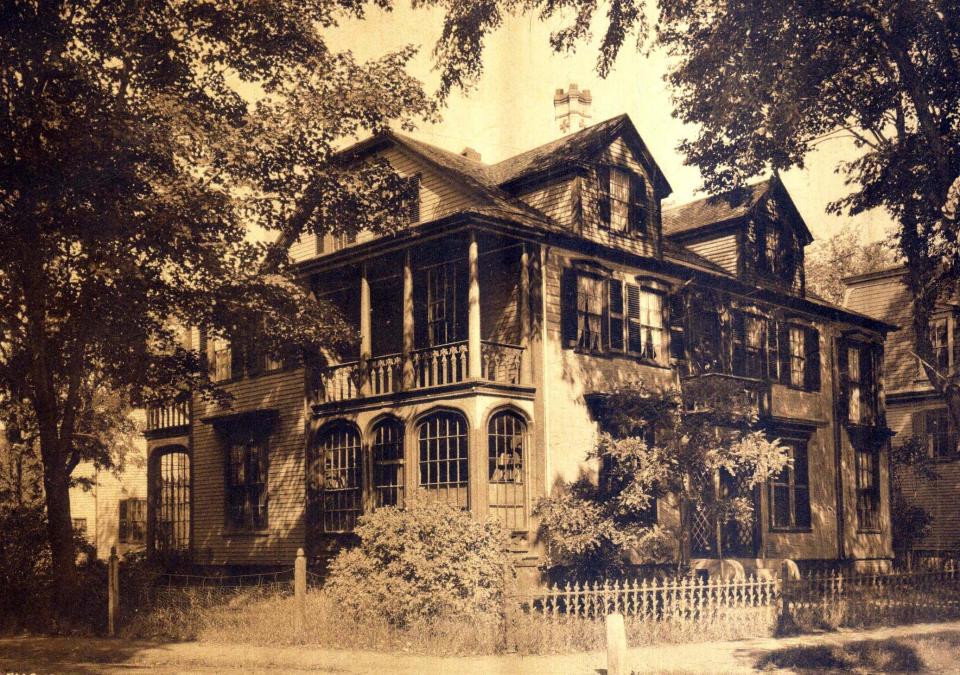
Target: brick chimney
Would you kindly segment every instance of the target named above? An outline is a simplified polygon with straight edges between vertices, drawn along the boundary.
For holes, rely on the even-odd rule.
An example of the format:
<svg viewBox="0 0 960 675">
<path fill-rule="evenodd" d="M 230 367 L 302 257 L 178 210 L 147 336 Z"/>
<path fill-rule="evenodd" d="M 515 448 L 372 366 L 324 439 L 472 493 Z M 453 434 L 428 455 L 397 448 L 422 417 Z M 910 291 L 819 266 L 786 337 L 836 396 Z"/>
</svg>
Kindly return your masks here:
<svg viewBox="0 0 960 675">
<path fill-rule="evenodd" d="M 481 154 L 473 148 L 469 147 L 465 147 L 460 153 L 460 155 L 466 158 L 477 162 L 481 162 Z"/>
<path fill-rule="evenodd" d="M 592 102 L 592 97 L 589 90 L 579 90 L 577 83 L 570 83 L 568 90 L 557 89 L 554 98 L 555 119 L 559 126 L 560 133 L 563 135 L 574 132 L 587 126 L 591 117 L 590 109 Z"/>
</svg>

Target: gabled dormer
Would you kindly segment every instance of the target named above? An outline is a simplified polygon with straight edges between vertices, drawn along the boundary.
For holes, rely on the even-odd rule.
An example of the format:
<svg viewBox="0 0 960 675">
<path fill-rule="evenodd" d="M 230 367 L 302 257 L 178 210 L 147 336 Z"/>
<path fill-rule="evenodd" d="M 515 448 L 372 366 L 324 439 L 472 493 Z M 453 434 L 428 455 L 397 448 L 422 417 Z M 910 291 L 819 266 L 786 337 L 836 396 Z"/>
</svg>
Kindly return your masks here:
<svg viewBox="0 0 960 675">
<path fill-rule="evenodd" d="M 804 247 L 813 241 L 813 237 L 781 181 L 775 177 L 727 194 L 704 199 L 666 210 L 663 216 L 663 231 L 666 238 L 718 264 L 729 273 L 749 282 L 772 286 L 803 295 L 805 291 L 804 264 Z"/>
</svg>

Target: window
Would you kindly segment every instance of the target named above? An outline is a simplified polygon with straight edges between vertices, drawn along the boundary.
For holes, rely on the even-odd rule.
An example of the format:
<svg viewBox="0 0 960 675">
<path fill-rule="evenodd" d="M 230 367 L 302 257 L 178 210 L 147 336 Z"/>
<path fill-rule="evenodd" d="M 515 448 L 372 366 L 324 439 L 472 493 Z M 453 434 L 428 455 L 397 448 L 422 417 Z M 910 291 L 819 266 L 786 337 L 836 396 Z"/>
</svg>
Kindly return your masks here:
<svg viewBox="0 0 960 675">
<path fill-rule="evenodd" d="M 88 532 L 87 525 L 87 518 L 73 518 L 72 523 L 73 529 L 81 535 L 81 536 L 86 537 Z"/>
<path fill-rule="evenodd" d="M 402 423 L 395 420 L 383 420 L 374 427 L 372 449 L 374 501 L 375 507 L 386 506 L 402 506 L 404 502 L 404 448 L 403 437 L 404 429 Z"/>
<path fill-rule="evenodd" d="M 576 278 L 577 338 L 577 346 L 584 349 L 600 351 L 602 347 L 602 337 L 604 280 L 600 278 L 579 273 Z"/>
<path fill-rule="evenodd" d="M 406 198 L 409 221 L 412 224 L 420 221 L 420 195 L 421 175 L 417 174 L 407 178 L 407 186 L 408 194 Z"/>
<path fill-rule="evenodd" d="M 488 454 L 489 506 L 491 517 L 513 531 L 525 530 L 527 526 L 524 470 L 525 454 L 526 424 L 518 414 L 508 411 L 503 411 L 492 416 L 488 424 Z"/>
<path fill-rule="evenodd" d="M 463 508 L 468 508 L 468 448 L 466 420 L 459 414 L 447 412 L 433 413 L 418 424 L 417 431 L 419 450 L 419 484 L 421 488 L 433 493 L 439 498 Z"/>
<path fill-rule="evenodd" d="M 458 324 L 456 270 L 453 263 L 445 263 L 426 269 L 428 338 L 430 346 L 446 344 L 457 340 L 460 332 Z"/>
<path fill-rule="evenodd" d="M 247 530 L 259 530 L 267 527 L 267 447 L 264 439 L 249 435 L 238 435 L 231 439 L 227 452 L 226 483 L 226 523 L 228 527 Z"/>
<path fill-rule="evenodd" d="M 733 374 L 757 379 L 763 377 L 763 355 L 765 343 L 764 330 L 764 320 L 759 317 L 742 312 L 735 312 L 734 317 L 733 348 Z"/>
<path fill-rule="evenodd" d="M 608 313 L 608 323 L 609 349 L 616 351 L 624 351 L 624 308 L 623 285 L 619 280 L 610 280 L 607 282 L 608 290 L 608 301 L 607 305 Z"/>
<path fill-rule="evenodd" d="M 866 344 L 847 344 L 841 351 L 841 363 L 842 371 L 845 375 L 844 392 L 847 404 L 847 416 L 850 423 L 868 425 L 876 422 L 878 392 L 874 368 L 874 362 L 877 357 L 875 349 Z"/>
<path fill-rule="evenodd" d="M 597 170 L 599 186 L 599 206 L 601 226 L 618 233 L 626 233 L 647 234 L 647 198 L 645 182 L 643 177 L 624 168 L 601 165 Z"/>
<path fill-rule="evenodd" d="M 958 452 L 958 437 L 956 431 L 950 429 L 949 419 L 946 408 L 938 408 L 938 409 L 916 412 L 912 414 L 913 435 L 925 439 L 929 455 L 934 458 L 954 458 Z"/>
<path fill-rule="evenodd" d="M 772 529 L 808 529 L 811 524 L 811 515 L 809 489 L 809 473 L 807 441 L 793 440 L 782 441 L 786 448 L 791 462 L 776 476 L 770 480 L 770 503 L 771 525 Z"/>
<path fill-rule="evenodd" d="M 691 313 L 692 347 L 692 356 L 698 371 L 707 372 L 719 372 L 723 370 L 721 331 L 721 323 L 719 311 L 716 305 L 709 305 L 705 303 Z"/>
<path fill-rule="evenodd" d="M 617 232 L 626 232 L 629 228 L 630 206 L 630 174 L 622 169 L 610 168 L 610 229 Z"/>
<path fill-rule="evenodd" d="M 661 295 L 632 284 L 627 284 L 628 334 L 628 350 L 647 359 L 656 360 L 661 350 L 663 335 L 663 318 L 662 299 Z"/>
<path fill-rule="evenodd" d="M 774 275 L 779 272 L 781 255 L 780 248 L 780 239 L 778 230 L 771 224 L 767 226 L 765 233 L 765 262 L 767 271 Z"/>
<path fill-rule="evenodd" d="M 780 337 L 783 360 L 781 364 L 781 381 L 793 387 L 805 389 L 809 391 L 816 391 L 820 389 L 819 331 L 811 327 L 786 324 Z"/>
<path fill-rule="evenodd" d="M 362 494 L 362 473 L 360 436 L 354 426 L 344 423 L 335 423 L 322 430 L 317 445 L 314 466 L 321 474 L 314 478 L 320 489 L 319 501 L 321 530 L 328 533 L 353 532 L 357 518 L 361 512 Z"/>
<path fill-rule="evenodd" d="M 857 448 L 856 453 L 857 485 L 857 503 L 858 523 L 860 531 L 878 531 L 880 527 L 880 498 L 879 465 L 879 452 L 877 448 L 871 446 L 864 448 Z"/>
<path fill-rule="evenodd" d="M 189 456 L 185 450 L 172 450 L 158 456 L 155 488 L 154 527 L 154 548 L 163 553 L 188 550 L 189 546 L 190 502 L 190 475 Z"/>
<path fill-rule="evenodd" d="M 232 376 L 232 358 L 230 342 L 223 338 L 213 338 L 211 341 L 211 348 L 212 360 L 211 369 L 214 381 L 222 381 L 229 380 Z"/>
<path fill-rule="evenodd" d="M 144 544 L 145 540 L 147 508 L 145 499 L 131 498 L 119 501 L 119 542 L 125 544 Z"/>
<path fill-rule="evenodd" d="M 930 332 L 931 344 L 933 351 L 934 361 L 934 365 L 940 373 L 944 373 L 948 372 L 950 365 L 949 361 L 948 338 L 948 323 L 946 317 L 932 322 Z"/>
</svg>

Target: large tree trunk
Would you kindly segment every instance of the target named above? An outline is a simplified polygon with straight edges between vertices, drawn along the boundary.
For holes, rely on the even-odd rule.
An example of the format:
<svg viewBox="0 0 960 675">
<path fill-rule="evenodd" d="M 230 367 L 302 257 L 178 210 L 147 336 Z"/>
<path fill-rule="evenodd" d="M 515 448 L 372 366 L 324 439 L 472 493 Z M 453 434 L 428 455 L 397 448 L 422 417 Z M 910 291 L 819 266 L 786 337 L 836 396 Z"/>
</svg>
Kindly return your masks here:
<svg viewBox="0 0 960 675">
<path fill-rule="evenodd" d="M 52 556 L 52 571 L 55 584 L 64 597 L 70 597 L 76 586 L 76 551 L 74 542 L 69 490 L 70 486 L 70 478 L 64 469 L 59 466 L 45 467 L 44 472 L 45 500 L 47 512 L 47 527 Z"/>
</svg>

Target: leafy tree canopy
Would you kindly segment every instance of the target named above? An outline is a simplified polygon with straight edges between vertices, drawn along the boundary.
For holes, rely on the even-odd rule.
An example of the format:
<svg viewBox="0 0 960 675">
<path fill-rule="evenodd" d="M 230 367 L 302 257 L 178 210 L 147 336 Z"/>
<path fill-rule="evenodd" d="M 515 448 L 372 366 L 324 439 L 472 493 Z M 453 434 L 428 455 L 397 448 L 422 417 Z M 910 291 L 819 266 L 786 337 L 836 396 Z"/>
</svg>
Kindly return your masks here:
<svg viewBox="0 0 960 675">
<path fill-rule="evenodd" d="M 844 292 L 843 279 L 850 276 L 872 272 L 891 267 L 897 262 L 892 250 L 883 242 L 860 243 L 858 232 L 847 224 L 829 238 L 816 241 L 805 249 L 805 274 L 807 290 L 823 297 L 836 304 L 842 304 Z"/>
<path fill-rule="evenodd" d="M 242 327 L 263 326 L 267 347 L 277 350 L 289 342 L 313 350 L 350 337 L 344 325 L 328 307 L 310 299 L 294 280 L 285 249 L 303 231 L 389 230 L 400 225 L 406 186 L 383 161 L 351 166 L 334 155 L 343 139 L 393 123 L 408 126 L 436 109 L 418 81 L 404 72 L 413 47 L 364 63 L 327 47 L 323 33 L 346 17 L 362 17 L 367 5 L 389 6 L 384 0 L 281 0 L 245 1 L 40 0 L 6 3 L 0 30 L 0 341 L 0 398 L 7 407 L 26 406 L 38 435 L 55 570 L 68 583 L 73 570 L 68 491 L 72 467 L 95 451 L 82 434 L 96 434 L 83 419 L 96 409 L 97 391 L 121 392 L 137 402 L 171 394 L 184 385 L 209 390 L 196 348 L 182 346 L 178 326 L 201 326 L 213 335 L 232 335 Z M 269 243 L 251 241 L 248 231 L 264 231 Z"/>
</svg>

